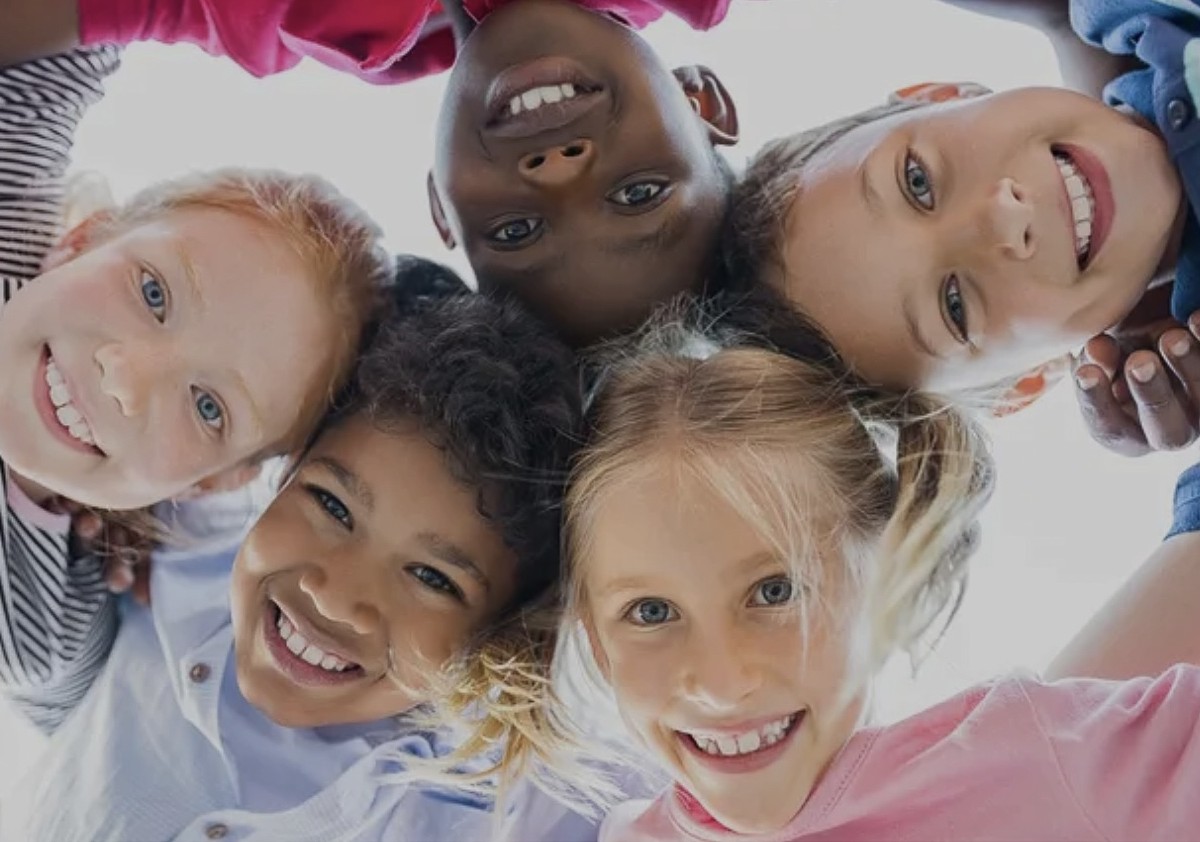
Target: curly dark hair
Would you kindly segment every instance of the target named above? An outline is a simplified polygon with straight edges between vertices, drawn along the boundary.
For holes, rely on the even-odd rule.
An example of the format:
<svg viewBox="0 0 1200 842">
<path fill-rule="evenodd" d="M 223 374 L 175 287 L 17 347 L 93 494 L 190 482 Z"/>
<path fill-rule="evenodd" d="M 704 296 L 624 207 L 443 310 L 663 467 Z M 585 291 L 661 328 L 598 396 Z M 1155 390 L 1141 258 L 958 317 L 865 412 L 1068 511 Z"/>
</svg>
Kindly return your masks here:
<svg viewBox="0 0 1200 842">
<path fill-rule="evenodd" d="M 403 258 L 386 312 L 378 321 L 331 423 L 362 413 L 380 430 L 391 431 L 414 421 L 443 452 L 452 474 L 467 487 L 476 490 L 480 514 L 497 524 L 506 542 L 518 557 L 516 605 L 522 603 L 557 581 L 560 568 L 560 518 L 567 470 L 582 437 L 582 414 L 579 376 L 572 351 L 518 304 L 471 293 L 451 270 L 420 258 Z"/>
</svg>

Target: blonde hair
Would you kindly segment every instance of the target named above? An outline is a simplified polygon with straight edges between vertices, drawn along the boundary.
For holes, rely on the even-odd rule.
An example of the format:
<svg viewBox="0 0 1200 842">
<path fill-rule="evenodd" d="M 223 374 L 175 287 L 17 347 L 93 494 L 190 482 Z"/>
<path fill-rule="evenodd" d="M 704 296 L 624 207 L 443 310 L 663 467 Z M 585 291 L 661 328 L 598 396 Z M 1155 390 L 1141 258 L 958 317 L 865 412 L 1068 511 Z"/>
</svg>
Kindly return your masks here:
<svg viewBox="0 0 1200 842">
<path fill-rule="evenodd" d="M 364 329 L 379 303 L 380 291 L 391 279 L 393 261 L 382 245 L 382 231 L 366 212 L 323 178 L 267 169 L 227 168 L 160 182 L 142 190 L 97 221 L 90 244 L 97 244 L 181 210 L 206 209 L 238 214 L 261 224 L 284 239 L 308 270 L 308 277 L 318 295 L 327 298 L 331 320 L 338 330 L 336 347 L 327 364 L 327 381 L 317 384 L 314 398 L 283 442 L 273 443 L 277 453 L 292 452 L 303 446 L 350 373 Z"/>
<path fill-rule="evenodd" d="M 962 412 L 928 395 L 889 396 L 855 381 L 820 335 L 799 316 L 768 309 L 757 337 L 678 309 L 652 326 L 611 364 L 593 409 L 593 437 L 574 469 L 565 504 L 568 584 L 573 601 L 582 607 L 595 510 L 599 501 L 629 477 L 665 455 L 707 486 L 754 526 L 820 604 L 822 586 L 833 578 L 848 583 L 862 595 L 861 650 L 855 678 L 865 683 L 897 649 L 913 653 L 942 616 L 949 623 L 965 589 L 966 561 L 978 541 L 978 515 L 990 494 L 994 477 L 988 444 L 980 428 Z M 831 570 L 819 551 L 834 546 L 844 550 L 845 569 Z"/>
</svg>

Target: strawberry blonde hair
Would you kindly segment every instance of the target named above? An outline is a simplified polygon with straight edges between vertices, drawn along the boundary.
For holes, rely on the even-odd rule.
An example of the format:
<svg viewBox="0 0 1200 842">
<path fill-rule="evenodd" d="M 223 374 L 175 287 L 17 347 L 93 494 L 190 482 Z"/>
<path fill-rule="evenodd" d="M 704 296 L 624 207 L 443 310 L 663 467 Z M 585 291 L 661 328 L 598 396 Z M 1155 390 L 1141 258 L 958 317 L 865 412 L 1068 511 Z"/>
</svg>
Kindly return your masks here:
<svg viewBox="0 0 1200 842">
<path fill-rule="evenodd" d="M 348 379 L 365 328 L 378 305 L 382 288 L 391 281 L 393 261 L 382 245 L 382 231 L 366 212 L 323 178 L 268 169 L 227 168 L 160 182 L 140 191 L 123 204 L 97 219 L 90 244 L 97 244 L 181 210 L 204 209 L 233 213 L 257 222 L 282 239 L 307 268 L 307 280 L 320 298 L 326 299 L 331 324 L 336 325 L 336 345 L 326 365 L 324 382 L 316 383 L 309 404 L 284 442 L 275 443 L 276 453 L 291 452 L 303 446 L 328 408 L 330 399 Z"/>
</svg>

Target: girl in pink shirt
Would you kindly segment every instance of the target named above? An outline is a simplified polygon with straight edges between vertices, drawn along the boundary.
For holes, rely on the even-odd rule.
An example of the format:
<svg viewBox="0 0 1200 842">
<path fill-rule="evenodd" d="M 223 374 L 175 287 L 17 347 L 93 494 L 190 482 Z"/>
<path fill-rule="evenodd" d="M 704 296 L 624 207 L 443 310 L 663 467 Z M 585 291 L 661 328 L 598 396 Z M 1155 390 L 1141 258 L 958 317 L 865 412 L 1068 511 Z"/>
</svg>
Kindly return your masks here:
<svg viewBox="0 0 1200 842">
<path fill-rule="evenodd" d="M 957 606 L 993 473 L 986 442 L 967 417 L 918 395 L 891 400 L 855 383 L 802 324 L 784 325 L 776 312 L 770 333 L 777 345 L 805 352 L 794 356 L 748 343 L 733 330 L 704 319 L 671 319 L 657 325 L 606 369 L 592 406 L 594 435 L 573 476 L 566 506 L 571 616 L 635 743 L 669 772 L 675 783 L 653 802 L 628 802 L 610 813 L 601 836 L 607 840 L 921 840 L 1200 839 L 1200 668 L 1177 665 L 1150 679 L 1047 681 L 1021 674 L 986 683 L 895 725 L 871 728 L 863 724 L 871 678 L 897 650 L 913 651 Z M 1194 509 L 1198 474 L 1181 481 L 1178 506 Z M 1163 546 L 1194 554 L 1194 535 L 1184 533 Z"/>
</svg>

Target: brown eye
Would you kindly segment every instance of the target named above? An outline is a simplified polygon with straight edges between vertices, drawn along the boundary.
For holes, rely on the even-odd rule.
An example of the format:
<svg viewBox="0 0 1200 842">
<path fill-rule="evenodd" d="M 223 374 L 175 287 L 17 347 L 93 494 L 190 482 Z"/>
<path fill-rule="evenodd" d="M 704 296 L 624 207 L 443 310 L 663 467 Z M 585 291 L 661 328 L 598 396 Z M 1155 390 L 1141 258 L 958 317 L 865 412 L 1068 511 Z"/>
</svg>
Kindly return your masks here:
<svg viewBox="0 0 1200 842">
<path fill-rule="evenodd" d="M 533 238 L 540 230 L 542 224 L 541 220 L 535 217 L 530 217 L 506 221 L 496 226 L 488 232 L 487 236 L 489 240 L 498 245 L 511 247 L 521 245 Z"/>
<path fill-rule="evenodd" d="M 636 208 L 651 203 L 661 195 L 666 189 L 667 185 L 658 181 L 641 181 L 622 186 L 609 195 L 609 200 L 618 205 L 628 208 Z"/>
</svg>

